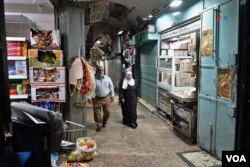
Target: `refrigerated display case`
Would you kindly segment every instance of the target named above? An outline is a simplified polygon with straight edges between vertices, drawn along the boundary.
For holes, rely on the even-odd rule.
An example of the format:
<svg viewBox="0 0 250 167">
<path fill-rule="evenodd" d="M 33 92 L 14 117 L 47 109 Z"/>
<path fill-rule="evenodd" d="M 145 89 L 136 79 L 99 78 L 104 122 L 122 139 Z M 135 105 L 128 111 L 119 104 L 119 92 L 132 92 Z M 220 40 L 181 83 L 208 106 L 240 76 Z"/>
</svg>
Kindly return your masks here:
<svg viewBox="0 0 250 167">
<path fill-rule="evenodd" d="M 27 82 L 26 82 L 28 78 L 27 56 L 28 44 L 27 39 L 24 37 L 6 37 L 7 45 L 7 50 L 8 70 L 8 76 L 10 84 L 9 88 L 10 98 L 10 99 L 15 100 L 27 100 L 28 98 L 29 91 L 29 86 Z"/>
</svg>

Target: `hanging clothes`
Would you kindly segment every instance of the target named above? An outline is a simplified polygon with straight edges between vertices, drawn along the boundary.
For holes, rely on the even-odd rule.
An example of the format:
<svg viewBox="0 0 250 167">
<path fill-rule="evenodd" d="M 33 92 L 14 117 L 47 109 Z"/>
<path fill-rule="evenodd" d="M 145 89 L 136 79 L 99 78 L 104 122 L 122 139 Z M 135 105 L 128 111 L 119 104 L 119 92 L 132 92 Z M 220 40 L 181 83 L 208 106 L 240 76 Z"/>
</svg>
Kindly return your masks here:
<svg viewBox="0 0 250 167">
<path fill-rule="evenodd" d="M 130 65 L 134 65 L 135 63 L 136 49 L 137 48 L 129 48 L 130 60 Z"/>
<path fill-rule="evenodd" d="M 86 96 L 92 95 L 92 94 L 94 91 L 95 87 L 95 83 L 93 69 L 85 60 L 81 59 L 81 61 L 83 69 L 84 74 L 83 79 L 83 83 L 81 87 L 81 93 Z"/>
<path fill-rule="evenodd" d="M 76 106 L 80 106 L 81 107 L 85 106 L 86 102 L 93 97 L 94 97 L 95 84 L 94 75 L 94 71 L 93 69 L 84 58 L 78 57 L 80 58 L 75 59 L 69 71 L 69 81 L 70 87 L 69 85 L 70 91 L 69 89 L 71 97 L 72 96 L 74 95 L 75 91 L 77 91 L 76 104 Z M 72 92 L 71 90 L 71 87 L 73 84 L 74 88 Z"/>
<path fill-rule="evenodd" d="M 82 79 L 84 74 L 83 73 L 81 60 L 80 58 L 76 58 L 73 62 L 69 70 L 69 84 L 74 86 L 73 88 L 73 92 L 72 92 L 70 88 L 69 92 L 70 90 L 70 95 L 73 96 L 73 94 L 74 94 L 76 89 L 78 90 L 82 87 L 79 86 L 82 85 Z"/>
</svg>

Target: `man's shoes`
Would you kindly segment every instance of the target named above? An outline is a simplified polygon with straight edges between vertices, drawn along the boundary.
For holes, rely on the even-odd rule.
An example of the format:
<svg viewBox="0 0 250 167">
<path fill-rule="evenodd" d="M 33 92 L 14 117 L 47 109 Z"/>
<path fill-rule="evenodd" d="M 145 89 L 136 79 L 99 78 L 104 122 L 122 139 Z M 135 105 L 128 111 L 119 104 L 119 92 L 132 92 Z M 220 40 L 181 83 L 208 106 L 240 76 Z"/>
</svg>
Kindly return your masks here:
<svg viewBox="0 0 250 167">
<path fill-rule="evenodd" d="M 102 124 L 103 128 L 106 128 L 106 123 L 104 123 Z"/>
<path fill-rule="evenodd" d="M 96 130 L 98 132 L 102 131 L 101 130 L 101 127 L 97 127 Z"/>
</svg>

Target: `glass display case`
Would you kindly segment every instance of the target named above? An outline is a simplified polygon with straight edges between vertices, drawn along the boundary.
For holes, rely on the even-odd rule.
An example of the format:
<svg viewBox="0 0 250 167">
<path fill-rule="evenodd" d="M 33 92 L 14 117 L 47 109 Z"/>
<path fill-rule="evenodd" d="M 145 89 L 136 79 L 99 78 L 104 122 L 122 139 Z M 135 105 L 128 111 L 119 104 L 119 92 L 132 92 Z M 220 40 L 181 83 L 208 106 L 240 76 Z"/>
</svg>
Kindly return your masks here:
<svg viewBox="0 0 250 167">
<path fill-rule="evenodd" d="M 196 75 L 193 71 L 193 61 L 191 56 L 187 56 L 184 58 L 165 56 L 167 57 L 158 57 L 157 60 L 157 79 L 158 77 L 157 85 L 162 88 L 168 90 L 187 90 L 191 89 L 195 87 L 196 79 Z"/>
<path fill-rule="evenodd" d="M 199 36 L 200 20 L 193 22 L 168 31 L 167 30 L 159 35 L 158 54 L 156 58 L 157 80 L 157 106 L 160 111 L 164 113 L 172 119 L 173 115 L 173 106 L 171 103 L 172 96 L 170 96 L 171 92 L 187 93 L 186 91 L 192 90 L 196 91 L 197 81 L 197 62 L 199 42 Z"/>
</svg>

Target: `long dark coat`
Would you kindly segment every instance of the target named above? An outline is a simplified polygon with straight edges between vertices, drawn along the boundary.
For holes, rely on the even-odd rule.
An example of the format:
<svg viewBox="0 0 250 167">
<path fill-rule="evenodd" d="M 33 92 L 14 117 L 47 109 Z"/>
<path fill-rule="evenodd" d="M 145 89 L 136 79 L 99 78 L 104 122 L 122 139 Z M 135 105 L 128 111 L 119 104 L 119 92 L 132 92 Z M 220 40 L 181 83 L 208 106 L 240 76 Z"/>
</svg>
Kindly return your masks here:
<svg viewBox="0 0 250 167">
<path fill-rule="evenodd" d="M 124 99 L 124 103 L 121 103 L 123 114 L 123 120 L 125 124 L 130 125 L 134 124 L 137 125 L 137 106 L 138 88 L 136 83 L 136 81 L 134 86 L 132 86 L 128 85 L 127 89 L 122 89 L 121 87 L 121 92 L 120 99 Z"/>
</svg>

